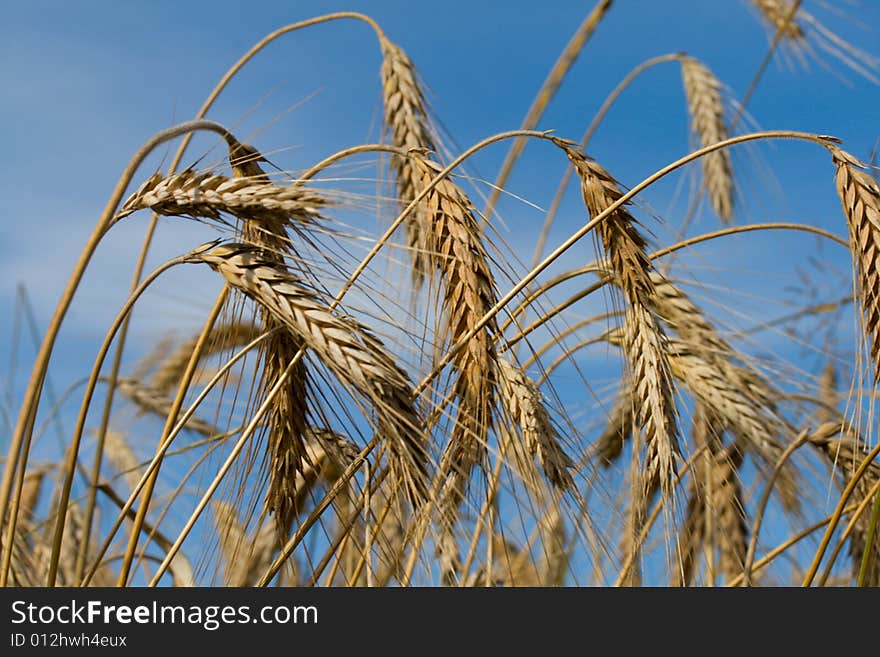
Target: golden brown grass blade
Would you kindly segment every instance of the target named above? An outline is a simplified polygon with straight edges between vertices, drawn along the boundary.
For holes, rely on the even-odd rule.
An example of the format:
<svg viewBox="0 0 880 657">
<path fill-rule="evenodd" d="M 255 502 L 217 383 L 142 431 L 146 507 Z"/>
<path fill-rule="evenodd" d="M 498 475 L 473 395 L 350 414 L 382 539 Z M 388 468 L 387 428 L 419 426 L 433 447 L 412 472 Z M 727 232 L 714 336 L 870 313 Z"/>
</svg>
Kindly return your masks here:
<svg viewBox="0 0 880 657">
<path fill-rule="evenodd" d="M 286 222 L 293 220 L 302 223 L 311 223 L 319 216 L 320 208 L 326 205 L 326 200 L 316 192 L 300 185 L 280 186 L 265 180 L 250 178 L 232 178 L 209 172 L 199 174 L 191 170 L 185 171 L 165 177 L 157 173 L 147 179 L 135 193 L 127 199 L 115 219 L 120 219 L 139 210 L 148 209 L 161 215 L 198 217 L 220 219 L 223 213 L 239 217 Z"/>
</svg>

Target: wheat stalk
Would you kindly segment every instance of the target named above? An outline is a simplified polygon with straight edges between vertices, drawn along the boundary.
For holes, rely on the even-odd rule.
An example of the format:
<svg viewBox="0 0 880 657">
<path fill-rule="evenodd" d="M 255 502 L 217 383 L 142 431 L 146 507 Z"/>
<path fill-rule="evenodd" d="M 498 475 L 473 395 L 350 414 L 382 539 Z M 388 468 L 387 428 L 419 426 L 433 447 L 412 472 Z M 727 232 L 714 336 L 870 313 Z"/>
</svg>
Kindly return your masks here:
<svg viewBox="0 0 880 657">
<path fill-rule="evenodd" d="M 837 169 L 836 184 L 848 225 L 852 252 L 857 273 L 857 287 L 861 302 L 864 333 L 870 342 L 870 351 L 873 361 L 874 383 L 880 382 L 880 187 L 876 180 L 862 170 L 866 166 L 848 153 L 834 146 L 828 146 Z"/>
<path fill-rule="evenodd" d="M 283 324 L 330 369 L 339 380 L 351 386 L 369 402 L 377 415 L 377 431 L 389 443 L 394 459 L 395 472 L 405 483 L 414 501 L 419 502 L 426 499 L 427 455 L 419 417 L 414 406 L 412 388 L 404 371 L 399 368 L 378 339 L 364 326 L 353 319 L 336 314 L 320 296 L 282 266 L 263 257 L 257 249 L 248 245 L 231 243 L 202 252 L 196 257 L 224 276 L 228 283 L 242 291 Z"/>
<path fill-rule="evenodd" d="M 868 453 L 865 445 L 848 422 L 834 422 L 821 425 L 808 439 L 823 454 L 835 470 L 839 473 L 844 486 L 849 484 L 854 474 Z M 853 562 L 853 576 L 858 577 L 867 542 L 871 514 L 863 514 L 856 521 L 853 531 L 850 536 L 849 549 Z M 858 498 L 865 498 L 880 479 L 880 465 L 874 460 L 868 466 L 867 470 L 856 485 L 854 492 Z M 880 586 L 880 543 L 875 535 L 871 558 L 871 564 L 866 577 L 866 584 L 870 586 Z"/>
<path fill-rule="evenodd" d="M 724 118 L 724 107 L 720 91 L 721 84 L 709 69 L 699 61 L 691 57 L 681 57 L 681 64 L 683 80 L 686 93 L 692 132 L 698 137 L 700 145 L 704 147 L 728 139 L 729 133 Z M 724 223 L 729 223 L 733 213 L 733 180 L 730 153 L 726 148 L 707 153 L 701 160 L 703 171 L 703 183 L 714 210 Z"/>
</svg>

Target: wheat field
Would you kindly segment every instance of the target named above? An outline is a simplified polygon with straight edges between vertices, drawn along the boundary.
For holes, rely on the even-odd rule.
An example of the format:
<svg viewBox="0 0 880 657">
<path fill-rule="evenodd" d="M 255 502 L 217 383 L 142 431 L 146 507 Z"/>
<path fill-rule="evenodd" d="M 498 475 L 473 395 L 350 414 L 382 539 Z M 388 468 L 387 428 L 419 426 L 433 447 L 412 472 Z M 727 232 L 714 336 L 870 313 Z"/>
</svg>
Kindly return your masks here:
<svg viewBox="0 0 880 657">
<path fill-rule="evenodd" d="M 519 85 L 516 96 L 442 99 L 410 49 L 432 54 L 431 71 L 447 69 L 443 49 L 468 50 L 468 40 L 398 16 L 392 29 L 377 15 L 350 11 L 304 17 L 255 40 L 229 36 L 211 79 L 189 83 L 208 94 L 188 121 L 152 117 L 162 127 L 115 168 L 83 245 L 62 236 L 64 260 L 43 254 L 45 269 L 66 267 L 53 284 L 18 271 L 19 292 L 3 297 L 6 344 L 0 492 L 0 584 L 7 586 L 880 586 L 880 462 L 874 398 L 880 375 L 880 219 L 875 99 L 880 80 L 877 11 L 860 12 L 859 4 L 794 0 L 728 0 L 687 19 L 701 33 L 716 31 L 726 57 L 684 46 L 625 61 L 627 29 L 640 30 L 638 2 L 594 0 L 577 8 L 578 25 L 554 25 L 554 51 L 541 53 L 537 87 L 498 71 L 496 85 Z M 334 107 L 324 108 L 326 125 L 306 126 L 291 98 L 310 99 L 283 47 L 299 43 L 315 56 L 309 63 L 366 126 L 361 140 L 295 146 L 334 132 Z M 288 66 L 289 96 L 251 97 L 238 81 L 261 62 Z M 812 121 L 808 107 L 786 120 L 772 110 L 775 94 L 807 99 L 840 122 Z M 331 68 L 340 58 L 371 70 L 349 90 Z M 752 30 L 750 59 L 739 61 L 740 36 L 723 32 L 727 18 Z M 46 160 L 42 194 L 64 196 L 63 172 Z M 33 204 L 25 220 L 36 249 L 49 221 Z M 90 153 L 75 153 L 65 166 L 88 169 Z M 53 299 L 43 314 L 29 307 L 34 295 Z M 86 321 L 89 341 L 65 328 Z M 482 132 L 484 113 L 504 128 Z M 440 110 L 459 104 L 452 127 Z M 715 74 L 737 69 L 735 86 Z"/>
</svg>

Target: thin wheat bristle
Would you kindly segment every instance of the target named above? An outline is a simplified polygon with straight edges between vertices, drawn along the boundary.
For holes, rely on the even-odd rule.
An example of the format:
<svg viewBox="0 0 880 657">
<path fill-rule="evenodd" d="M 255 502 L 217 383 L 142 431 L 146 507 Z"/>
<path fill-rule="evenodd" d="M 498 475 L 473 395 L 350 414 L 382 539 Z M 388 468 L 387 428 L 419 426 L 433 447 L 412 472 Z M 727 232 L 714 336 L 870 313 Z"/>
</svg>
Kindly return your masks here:
<svg viewBox="0 0 880 657">
<path fill-rule="evenodd" d="M 366 327 L 349 317 L 337 315 L 319 295 L 306 287 L 284 267 L 266 259 L 252 245 L 230 243 L 202 253 L 197 257 L 223 275 L 227 282 L 245 293 L 285 326 L 326 365 L 341 382 L 351 385 L 372 405 L 377 417 L 377 431 L 389 442 L 397 475 L 404 481 L 414 501 L 423 501 L 427 495 L 427 454 L 419 417 L 414 406 L 412 387 L 405 372 L 400 369 L 379 340 L 372 335 Z"/>
<path fill-rule="evenodd" d="M 692 132 L 697 136 L 702 147 L 706 147 L 729 138 L 729 132 L 724 119 L 724 106 L 720 90 L 721 84 L 710 70 L 699 61 L 691 57 L 681 57 L 681 66 L 691 123 Z M 701 158 L 703 173 L 703 184 L 714 210 L 726 225 L 731 221 L 733 213 L 733 182 L 731 158 L 728 150 L 722 149 L 708 153 Z"/>
<path fill-rule="evenodd" d="M 414 149 L 436 151 L 424 96 L 417 78 L 416 69 L 407 55 L 401 48 L 386 38 L 381 38 L 383 61 L 381 70 L 384 105 L 384 119 L 386 128 L 390 131 L 393 145 L 406 150 Z M 404 221 L 407 243 L 410 253 L 412 280 L 415 291 L 420 288 L 430 268 L 430 237 L 432 228 L 429 217 L 422 208 L 418 206 Z M 421 187 L 421 171 L 411 158 L 394 153 L 389 160 L 396 180 L 398 200 L 401 208 L 405 208 L 417 195 Z"/>
<path fill-rule="evenodd" d="M 125 202 L 115 218 L 120 219 L 139 210 L 148 209 L 162 215 L 220 219 L 223 213 L 258 220 L 272 220 L 286 222 L 293 220 L 303 223 L 310 223 L 320 216 L 320 209 L 327 204 L 326 199 L 314 190 L 300 185 L 280 186 L 265 180 L 237 177 L 232 178 L 211 172 L 199 173 L 189 169 L 166 177 L 157 172 L 144 182 Z"/>
<path fill-rule="evenodd" d="M 875 384 L 880 382 L 880 184 L 863 170 L 865 165 L 848 153 L 838 148 L 829 146 L 837 169 L 836 186 L 848 224 L 851 247 L 857 273 L 857 288 L 861 303 L 864 334 L 870 342 L 870 351 L 873 362 L 873 376 Z"/>
<path fill-rule="evenodd" d="M 651 309 L 654 287 L 651 277 L 652 266 L 646 252 L 646 241 L 637 228 L 637 220 L 622 206 L 607 217 L 596 229 L 612 269 L 628 302 L 624 322 L 624 341 L 632 383 L 637 422 L 643 431 L 648 450 L 644 488 L 653 477 L 658 476 L 664 494 L 668 494 L 675 467 L 675 455 L 679 454 L 672 377 L 667 356 L 667 339 L 664 331 Z M 555 140 L 564 150 L 580 176 L 583 199 L 591 217 L 595 218 L 623 196 L 617 182 L 606 170 L 564 141 Z"/>
<path fill-rule="evenodd" d="M 804 33 L 802 28 L 797 21 L 797 11 L 791 20 L 786 23 L 786 20 L 790 13 L 792 5 L 791 0 L 753 0 L 753 3 L 757 8 L 770 27 L 775 31 L 779 30 L 784 25 L 782 33 L 784 38 L 796 43 L 801 42 L 804 38 Z"/>
<path fill-rule="evenodd" d="M 160 394 L 149 386 L 139 381 L 129 378 L 118 378 L 117 383 L 118 390 L 143 411 L 167 418 L 173 407 L 173 400 L 165 395 Z M 183 428 L 209 437 L 216 436 L 220 432 L 214 425 L 193 415 L 184 423 Z"/>
<path fill-rule="evenodd" d="M 575 466 L 561 445 L 558 433 L 544 404 L 543 396 L 531 378 L 517 366 L 504 359 L 498 359 L 502 404 L 511 418 L 518 424 L 527 450 L 533 456 L 537 456 L 546 477 L 553 485 L 562 490 L 570 490 L 574 486 L 570 471 Z"/>
</svg>

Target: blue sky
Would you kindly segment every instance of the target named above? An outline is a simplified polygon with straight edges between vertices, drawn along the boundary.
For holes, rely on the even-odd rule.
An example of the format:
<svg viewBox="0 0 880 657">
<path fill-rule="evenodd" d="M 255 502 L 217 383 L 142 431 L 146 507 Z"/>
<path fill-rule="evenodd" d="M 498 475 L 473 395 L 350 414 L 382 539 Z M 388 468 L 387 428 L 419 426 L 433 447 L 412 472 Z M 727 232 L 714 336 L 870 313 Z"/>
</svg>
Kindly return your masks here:
<svg viewBox="0 0 880 657">
<path fill-rule="evenodd" d="M 192 115 L 222 72 L 251 44 L 280 24 L 334 10 L 351 9 L 368 12 L 407 50 L 429 86 L 435 113 L 458 144 L 467 145 L 492 133 L 516 127 L 552 63 L 591 2 L 445 2 L 439 13 L 425 2 L 250 2 L 246 6 L 213 2 L 51 2 L 5 3 L 0 46 L 0 77 L 7 92 L 0 108 L 8 163 L 0 186 L 8 219 L 0 224 L 0 302 L 7 308 L 18 282 L 26 279 L 40 315 L 48 315 L 74 256 L 94 223 L 119 172 L 131 153 L 153 132 Z M 261 150 L 292 149 L 276 160 L 291 168 L 302 167 L 336 148 L 376 139 L 379 56 L 373 36 L 364 25 L 345 20 L 288 36 L 266 50 L 237 78 L 210 116 L 255 139 Z M 655 54 L 683 50 L 705 61 L 737 97 L 745 90 L 766 49 L 767 34 L 749 5 L 741 0 L 694 2 L 618 1 L 576 65 L 540 125 L 576 139 L 607 92 L 637 63 Z M 855 154 L 865 156 L 877 138 L 876 110 L 880 89 L 825 56 L 829 71 L 813 63 L 808 71 L 776 59 L 748 109 L 763 128 L 791 128 L 839 135 Z M 648 73 L 619 101 L 592 144 L 591 153 L 628 185 L 686 151 L 687 126 L 678 67 L 670 63 Z M 836 205 L 827 182 L 831 171 L 816 148 L 794 144 L 737 151 L 748 210 L 766 217 L 783 215 L 813 222 Z M 531 147 L 511 184 L 511 191 L 546 208 L 562 163 L 543 147 Z M 805 5 L 840 33 L 866 49 L 876 45 L 880 11 L 876 3 L 861 2 L 862 30 L 853 18 L 839 19 L 808 0 Z M 137 226 L 125 226 L 99 255 L 95 266 L 125 266 L 132 253 L 125 247 L 138 241 Z M 106 294 L 84 286 L 81 320 L 91 323 Z M 752 151 L 777 180 L 789 189 L 822 192 L 779 197 L 773 180 L 749 160 Z M 504 151 L 499 146 L 477 162 L 476 172 L 490 179 Z M 662 213 L 666 199 L 660 192 L 645 197 Z"/>
<path fill-rule="evenodd" d="M 8 362 L 17 284 L 25 282 L 40 324 L 45 325 L 78 254 L 129 156 L 155 131 L 191 117 L 222 73 L 253 43 L 280 25 L 331 11 L 352 10 L 367 12 L 408 52 L 428 86 L 433 110 L 454 142 L 463 148 L 493 133 L 517 127 L 545 75 L 593 2 L 482 2 L 449 0 L 441 4 L 400 1 L 346 2 L 194 2 L 144 1 L 7 2 L 0 28 L 0 78 L 4 91 L 0 112 L 6 163 L 0 183 L 4 212 L 0 230 L 0 362 Z M 379 53 L 373 33 L 362 23 L 342 21 L 286 36 L 258 56 L 235 80 L 209 115 L 255 144 L 283 168 L 300 169 L 342 147 L 377 140 L 380 110 Z M 746 90 L 766 51 L 769 36 L 748 2 L 741 0 L 618 0 L 570 73 L 539 126 L 577 140 L 607 93 L 633 67 L 651 56 L 683 50 L 707 63 L 736 99 Z M 822 53 L 805 67 L 790 56 L 774 59 L 747 110 L 755 126 L 836 134 L 855 155 L 866 158 L 880 135 L 880 88 Z M 777 220 L 804 222 L 846 234 L 829 157 L 813 145 L 778 143 L 738 149 L 734 156 L 740 195 L 738 223 Z M 613 109 L 587 151 L 629 186 L 688 151 L 688 128 L 679 67 L 666 63 L 641 77 Z M 146 220 L 131 218 L 115 229 L 98 252 L 62 332 L 54 363 L 61 388 L 82 371 L 125 297 Z M 688 260 L 696 272 L 711 270 L 709 285 L 730 286 L 728 274 L 738 276 L 736 320 L 747 326 L 754 308 L 766 309 L 764 297 L 776 298 L 772 310 L 784 311 L 785 288 L 796 285 L 804 247 L 816 254 L 816 239 L 770 233 L 708 245 Z M 139 308 L 132 338 L 146 338 L 170 326 L 195 328 L 212 302 L 212 274 L 190 270 L 164 279 Z M 531 145 L 509 184 L 510 192 L 546 209 L 565 162 L 544 145 Z M 853 44 L 880 55 L 880 2 L 843 3 L 846 16 L 834 15 L 816 0 L 805 0 L 804 7 Z M 508 241 L 529 261 L 543 213 L 509 198 L 501 206 Z M 674 198 L 682 177 L 673 177 L 642 196 L 651 211 L 671 223 L 649 225 L 659 244 L 668 244 L 684 206 Z M 151 267 L 209 237 L 204 228 L 177 221 L 161 224 Z M 584 218 L 576 193 L 570 194 L 549 246 L 562 241 Z M 469 170 L 491 180 L 506 151 L 498 146 L 480 155 Z M 827 244 L 820 253 L 846 274 L 847 254 Z M 848 281 L 831 277 L 820 282 L 830 298 L 847 292 Z M 19 354 L 18 383 L 28 375 L 31 350 Z M 703 211 L 695 230 L 715 229 L 718 219 Z M 705 301 L 727 311 L 706 286 Z M 567 262 L 580 263 L 592 256 L 573 252 Z M 818 363 L 807 354 L 801 364 L 814 372 Z M 212 142 L 203 139 L 191 151 L 193 158 Z M 159 163 L 151 158 L 137 184 Z"/>
</svg>

